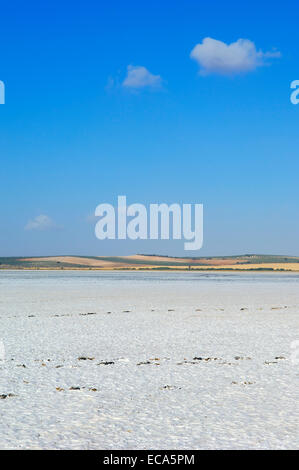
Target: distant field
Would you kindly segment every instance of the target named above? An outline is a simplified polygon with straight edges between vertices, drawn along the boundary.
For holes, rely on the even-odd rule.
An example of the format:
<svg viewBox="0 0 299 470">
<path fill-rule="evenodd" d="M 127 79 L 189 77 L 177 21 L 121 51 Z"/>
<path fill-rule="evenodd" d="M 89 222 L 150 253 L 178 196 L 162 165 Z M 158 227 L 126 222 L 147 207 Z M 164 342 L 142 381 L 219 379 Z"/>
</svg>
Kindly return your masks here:
<svg viewBox="0 0 299 470">
<path fill-rule="evenodd" d="M 246 270 L 265 271 L 299 271 L 299 257 L 280 256 L 272 255 L 248 255 L 217 257 L 199 257 L 195 258 L 173 257 L 154 255 L 134 255 L 123 257 L 70 256 L 34 257 L 0 257 L 0 269 L 86 269 L 115 270 L 189 270 L 233 270 L 242 271 Z"/>
</svg>

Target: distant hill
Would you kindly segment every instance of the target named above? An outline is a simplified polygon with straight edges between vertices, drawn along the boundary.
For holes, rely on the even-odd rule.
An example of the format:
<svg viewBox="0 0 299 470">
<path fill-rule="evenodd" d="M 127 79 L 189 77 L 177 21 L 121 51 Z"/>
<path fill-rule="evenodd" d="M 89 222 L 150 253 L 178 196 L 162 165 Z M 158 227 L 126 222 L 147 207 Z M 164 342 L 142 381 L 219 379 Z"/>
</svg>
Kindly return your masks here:
<svg viewBox="0 0 299 470">
<path fill-rule="evenodd" d="M 230 270 L 245 271 L 243 270 L 266 271 L 299 271 L 299 257 L 295 257 L 274 255 L 265 255 L 251 254 L 232 256 L 202 257 L 176 257 L 156 255 L 141 255 L 136 255 L 121 257 L 77 256 L 25 257 L 0 257 L 0 269 L 83 269 L 106 270 Z"/>
</svg>

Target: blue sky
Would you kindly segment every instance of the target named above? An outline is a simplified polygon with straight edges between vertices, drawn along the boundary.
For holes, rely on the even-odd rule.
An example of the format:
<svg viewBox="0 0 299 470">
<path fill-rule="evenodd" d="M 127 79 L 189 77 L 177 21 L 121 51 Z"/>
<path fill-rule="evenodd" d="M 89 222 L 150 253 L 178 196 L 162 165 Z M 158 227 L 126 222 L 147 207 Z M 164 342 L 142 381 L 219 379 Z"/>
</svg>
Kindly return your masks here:
<svg viewBox="0 0 299 470">
<path fill-rule="evenodd" d="M 72 254 L 121 255 L 138 252 L 149 253 L 208 255 L 255 253 L 299 254 L 298 181 L 299 107 L 290 103 L 290 82 L 299 78 L 298 19 L 299 6 L 296 1 L 259 2 L 151 1 L 104 2 L 88 1 L 80 3 L 53 0 L 52 2 L 18 1 L 1 5 L 0 30 L 0 78 L 6 85 L 5 105 L 0 105 L 1 211 L 0 256 Z M 117 195 L 127 194 L 128 203 L 204 203 L 204 246 L 200 252 L 183 252 L 183 241 L 98 241 L 94 234 L 94 221 L 90 216 L 101 202 L 116 203 Z M 257 55 L 241 58 L 246 44 L 240 43 L 232 58 L 225 47 L 241 39 L 250 40 L 256 49 Z M 204 37 L 224 42 L 224 48 L 214 43 L 199 49 L 197 57 L 189 57 L 196 45 L 203 45 Z M 48 218 L 42 230 L 34 228 L 34 219 L 42 215 Z M 213 60 L 218 53 L 224 55 L 222 66 L 215 68 Z M 234 65 L 230 62 L 240 51 L 241 56 Z"/>
</svg>

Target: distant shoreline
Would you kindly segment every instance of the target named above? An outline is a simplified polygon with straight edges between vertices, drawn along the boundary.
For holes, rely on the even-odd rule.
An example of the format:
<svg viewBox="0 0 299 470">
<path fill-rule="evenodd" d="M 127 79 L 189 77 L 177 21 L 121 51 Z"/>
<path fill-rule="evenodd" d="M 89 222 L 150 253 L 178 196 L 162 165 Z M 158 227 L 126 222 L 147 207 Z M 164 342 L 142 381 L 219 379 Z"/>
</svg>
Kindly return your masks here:
<svg viewBox="0 0 299 470">
<path fill-rule="evenodd" d="M 51 270 L 55 271 L 66 270 L 120 271 L 148 271 L 211 272 L 299 272 L 299 257 L 272 255 L 257 255 L 251 254 L 249 255 L 186 258 L 184 257 L 174 257 L 158 255 L 141 255 L 105 257 L 95 256 L 55 256 L 33 257 L 0 257 L 0 270 Z"/>
<path fill-rule="evenodd" d="M 13 268 L 7 267 L 9 268 L 0 268 L 0 272 L 16 271 L 25 272 L 44 272 L 48 271 L 55 272 L 60 272 L 64 271 L 69 272 L 71 271 L 78 272 L 82 271 L 87 272 L 138 272 L 150 272 L 187 273 L 237 273 L 239 274 L 244 273 L 277 274 L 288 274 L 292 273 L 294 274 L 299 273 L 299 270 L 275 269 L 233 269 L 195 269 L 191 270 L 185 269 L 157 269 L 127 268 L 120 269 L 114 268 L 69 268 L 65 268 L 61 269 L 57 268 Z"/>
</svg>

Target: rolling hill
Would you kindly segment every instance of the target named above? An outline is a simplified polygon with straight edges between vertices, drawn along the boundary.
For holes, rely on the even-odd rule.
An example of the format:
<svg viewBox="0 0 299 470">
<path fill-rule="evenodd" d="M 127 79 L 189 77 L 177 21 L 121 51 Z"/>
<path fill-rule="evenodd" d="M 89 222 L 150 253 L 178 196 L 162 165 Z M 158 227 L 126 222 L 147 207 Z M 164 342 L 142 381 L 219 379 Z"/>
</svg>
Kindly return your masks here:
<svg viewBox="0 0 299 470">
<path fill-rule="evenodd" d="M 156 255 L 145 255 L 144 254 L 120 257 L 82 256 L 73 256 L 69 255 L 63 256 L 23 257 L 0 257 L 0 269 L 82 269 L 105 270 L 229 270 L 246 271 L 250 270 L 261 271 L 299 271 L 299 257 L 295 257 L 274 255 L 263 255 L 251 254 L 235 256 L 199 257 L 194 258 L 180 257 L 175 257 Z"/>
</svg>

